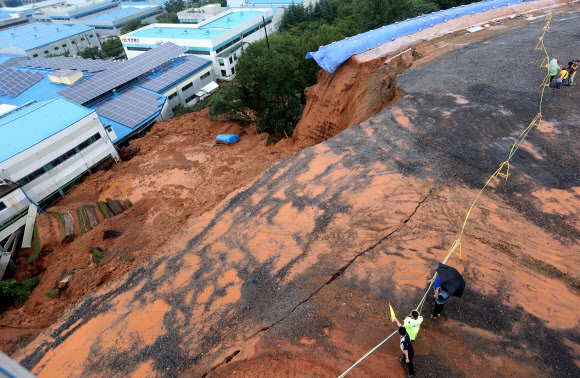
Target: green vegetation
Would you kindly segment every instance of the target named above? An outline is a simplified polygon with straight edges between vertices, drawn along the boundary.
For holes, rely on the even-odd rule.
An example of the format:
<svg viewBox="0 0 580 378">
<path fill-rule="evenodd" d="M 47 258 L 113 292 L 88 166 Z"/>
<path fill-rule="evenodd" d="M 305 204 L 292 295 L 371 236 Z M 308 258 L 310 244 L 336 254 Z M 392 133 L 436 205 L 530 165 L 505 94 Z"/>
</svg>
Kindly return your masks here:
<svg viewBox="0 0 580 378">
<path fill-rule="evenodd" d="M 119 37 L 109 39 L 101 44 L 101 50 L 105 57 L 118 58 L 122 58 L 126 57 L 124 51 L 122 43 Z"/>
<path fill-rule="evenodd" d="M 52 298 L 54 298 L 58 296 L 59 295 L 59 291 L 58 288 L 54 288 L 45 293 L 47 297 Z"/>
<path fill-rule="evenodd" d="M 66 236 L 66 231 L 65 222 L 64 218 L 62 214 L 58 212 L 53 212 L 52 214 L 58 219 L 62 227 L 62 234 L 63 240 Z"/>
<path fill-rule="evenodd" d="M 99 249 L 95 248 L 90 248 L 90 252 L 92 253 L 92 261 L 98 264 L 104 259 L 104 255 Z"/>
<path fill-rule="evenodd" d="M 44 57 L 49 57 L 70 57 L 70 51 L 66 51 L 60 54 L 49 54 Z"/>
<path fill-rule="evenodd" d="M 268 133 L 277 138 L 290 136 L 301 117 L 306 102 L 305 89 L 315 84 L 320 69 L 314 60 L 304 58 L 307 52 L 316 51 L 319 47 L 378 27 L 437 10 L 474 2 L 467 0 L 400 0 L 396 2 L 389 0 L 321 0 L 313 6 L 293 5 L 288 8 L 283 18 L 280 32 L 271 35 L 269 39 L 269 48 L 265 39 L 249 45 L 239 59 L 234 80 L 224 85 L 209 101 L 210 114 L 214 119 L 252 122 L 256 122 L 259 131 Z"/>
<path fill-rule="evenodd" d="M 160 23 L 179 23 L 179 20 L 177 16 L 177 13 L 167 13 L 165 14 L 159 15 L 157 18 L 157 22 Z"/>
<path fill-rule="evenodd" d="M 125 201 L 125 205 L 126 209 L 128 209 L 132 207 L 133 205 L 131 201 L 129 200 L 131 199 L 126 199 Z"/>
<path fill-rule="evenodd" d="M 38 279 L 34 277 L 18 283 L 16 279 L 0 281 L 0 307 L 8 306 L 13 304 L 15 305 L 19 305 L 23 303 L 27 300 L 33 289 L 38 283 Z"/>
<path fill-rule="evenodd" d="M 208 107 L 209 105 L 208 101 L 204 100 L 192 106 L 187 106 L 180 104 L 178 104 L 175 108 L 174 114 L 173 117 L 178 117 L 185 114 L 199 111 Z"/>
<path fill-rule="evenodd" d="M 30 264 L 37 260 L 40 256 L 41 251 L 41 247 L 40 238 L 37 225 L 37 221 L 34 226 L 33 233 L 33 246 L 34 250 L 33 254 L 29 257 L 28 262 L 28 264 Z"/>
<path fill-rule="evenodd" d="M 126 34 L 130 32 L 138 29 L 145 26 L 149 25 L 149 23 L 148 22 L 144 22 L 143 23 L 141 19 L 132 19 L 123 25 L 121 29 L 121 34 Z"/>
<path fill-rule="evenodd" d="M 83 217 L 83 222 L 84 220 L 85 226 L 87 231 L 90 231 L 92 228 L 90 224 L 89 219 L 84 206 L 81 206 L 80 210 Z"/>
<path fill-rule="evenodd" d="M 120 209 L 118 205 L 110 198 L 106 198 L 106 201 L 111 210 L 113 211 L 114 215 L 118 215 L 118 214 L 122 213 L 122 209 Z"/>
<path fill-rule="evenodd" d="M 81 234 L 84 234 L 86 231 L 84 219 L 81 212 L 80 208 L 77 208 L 76 210 L 76 214 L 78 219 L 79 225 L 80 223 Z"/>
<path fill-rule="evenodd" d="M 270 134 L 268 134 L 266 139 L 265 144 L 266 147 L 270 146 L 272 142 L 272 138 Z"/>
<path fill-rule="evenodd" d="M 168 0 L 164 2 L 164 9 L 166 13 L 176 13 L 181 11 L 185 9 L 186 5 L 185 1 L 183 0 Z"/>
<path fill-rule="evenodd" d="M 113 216 L 106 203 L 102 201 L 99 201 L 98 204 L 99 207 L 103 213 L 107 220 L 108 219 L 113 217 Z"/>
</svg>

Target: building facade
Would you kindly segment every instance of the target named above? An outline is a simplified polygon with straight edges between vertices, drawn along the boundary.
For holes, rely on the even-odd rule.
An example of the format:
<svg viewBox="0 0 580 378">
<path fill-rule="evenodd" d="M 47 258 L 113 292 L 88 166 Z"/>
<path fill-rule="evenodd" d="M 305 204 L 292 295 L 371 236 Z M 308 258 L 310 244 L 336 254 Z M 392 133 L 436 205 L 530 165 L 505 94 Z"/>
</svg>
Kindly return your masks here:
<svg viewBox="0 0 580 378">
<path fill-rule="evenodd" d="M 76 179 L 104 160 L 110 158 L 116 160 L 118 155 L 103 126 L 96 112 L 61 98 L 56 98 L 51 100 L 32 102 L 0 115 L 0 139 L 8 141 L 0 153 L 0 189 L 10 187 L 12 190 L 2 190 L 3 194 L 0 198 L 0 226 L 26 211 L 33 200 L 37 205 L 53 196 L 61 196 Z"/>
<path fill-rule="evenodd" d="M 212 61 L 217 77 L 227 80 L 232 79 L 235 74 L 235 66 L 245 44 L 258 40 L 275 31 L 272 24 L 272 9 L 231 9 L 198 24 L 153 24 L 121 36 L 121 40 L 128 58 L 132 58 L 162 43 L 171 42 L 186 49 L 186 54 L 196 55 Z"/>
<path fill-rule="evenodd" d="M 26 57 L 30 59 L 45 57 L 51 55 L 59 55 L 68 51 L 72 55 L 77 55 L 86 47 L 100 47 L 100 43 L 94 28 L 82 25 L 67 26 L 63 25 L 46 25 L 39 23 L 34 23 L 11 29 L 0 31 L 0 54 L 14 55 L 19 56 Z"/>
</svg>

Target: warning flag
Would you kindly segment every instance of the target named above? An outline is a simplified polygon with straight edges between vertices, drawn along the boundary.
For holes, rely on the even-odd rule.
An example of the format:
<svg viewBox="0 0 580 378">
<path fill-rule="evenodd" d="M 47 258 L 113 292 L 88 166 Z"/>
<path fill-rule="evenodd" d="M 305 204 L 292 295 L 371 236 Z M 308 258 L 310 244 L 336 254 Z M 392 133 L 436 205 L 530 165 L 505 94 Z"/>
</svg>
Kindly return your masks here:
<svg viewBox="0 0 580 378">
<path fill-rule="evenodd" d="M 397 321 L 395 319 L 395 313 L 390 303 L 389 304 L 390 309 L 391 321 L 393 322 Z"/>
</svg>

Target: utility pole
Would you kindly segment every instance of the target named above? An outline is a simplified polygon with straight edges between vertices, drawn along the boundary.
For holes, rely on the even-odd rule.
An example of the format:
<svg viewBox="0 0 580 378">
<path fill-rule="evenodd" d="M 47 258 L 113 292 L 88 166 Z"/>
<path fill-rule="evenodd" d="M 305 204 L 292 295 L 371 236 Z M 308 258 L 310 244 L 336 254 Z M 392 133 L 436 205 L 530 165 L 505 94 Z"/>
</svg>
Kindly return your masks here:
<svg viewBox="0 0 580 378">
<path fill-rule="evenodd" d="M 265 34 L 268 50 L 270 50 L 270 48 L 267 32 L 264 16 L 262 16 L 264 26 Z"/>
</svg>

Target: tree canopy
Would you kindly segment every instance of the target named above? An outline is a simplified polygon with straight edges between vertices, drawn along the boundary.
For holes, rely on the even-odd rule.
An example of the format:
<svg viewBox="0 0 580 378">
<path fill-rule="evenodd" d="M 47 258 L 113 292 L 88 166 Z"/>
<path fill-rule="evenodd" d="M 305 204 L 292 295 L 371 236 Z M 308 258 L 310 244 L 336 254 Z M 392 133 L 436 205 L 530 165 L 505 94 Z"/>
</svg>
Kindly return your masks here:
<svg viewBox="0 0 580 378">
<path fill-rule="evenodd" d="M 167 13 L 165 14 L 159 15 L 157 18 L 157 22 L 160 23 L 179 23 L 179 20 L 177 16 L 177 13 Z"/>
<path fill-rule="evenodd" d="M 244 121 L 255 121 L 259 130 L 280 137 L 290 136 L 295 126 L 300 119 L 306 102 L 305 89 L 315 84 L 319 68 L 312 59 L 305 59 L 305 54 L 310 51 L 316 51 L 320 46 L 385 25 L 434 11 L 473 2 L 468 0 L 319 0 L 314 6 L 292 5 L 287 8 L 283 17 L 280 31 L 270 36 L 270 50 L 263 40 L 250 44 L 239 59 L 236 68 L 236 75 L 233 81 L 224 85 L 209 101 L 210 113 L 214 118 Z"/>
<path fill-rule="evenodd" d="M 168 0 L 164 2 L 164 8 L 165 12 L 170 13 L 176 13 L 181 11 L 185 9 L 186 5 L 185 1 L 183 0 Z"/>
</svg>

